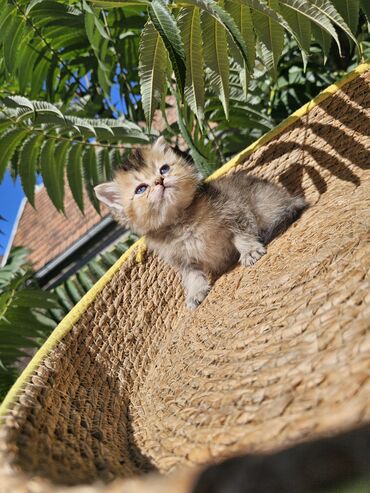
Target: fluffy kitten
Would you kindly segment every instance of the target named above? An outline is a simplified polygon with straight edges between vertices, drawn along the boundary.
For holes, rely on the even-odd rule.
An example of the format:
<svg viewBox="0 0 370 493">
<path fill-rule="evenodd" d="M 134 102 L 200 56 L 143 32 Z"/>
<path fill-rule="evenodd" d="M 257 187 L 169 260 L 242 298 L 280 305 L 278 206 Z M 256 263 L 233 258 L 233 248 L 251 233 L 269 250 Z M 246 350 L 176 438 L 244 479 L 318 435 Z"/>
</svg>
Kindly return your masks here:
<svg viewBox="0 0 370 493">
<path fill-rule="evenodd" d="M 303 197 L 292 197 L 282 188 L 242 173 L 238 173 L 203 183 L 194 166 L 175 153 L 160 137 L 153 146 L 134 151 L 128 160 L 116 172 L 114 181 L 98 185 L 95 189 L 97 197 L 112 209 L 115 218 L 139 234 L 145 234 L 148 246 L 166 261 L 181 272 L 186 292 L 187 307 L 195 309 L 205 298 L 213 281 L 239 260 L 242 265 L 251 266 L 266 253 L 265 244 L 275 236 L 285 230 L 299 215 L 307 205 Z"/>
</svg>

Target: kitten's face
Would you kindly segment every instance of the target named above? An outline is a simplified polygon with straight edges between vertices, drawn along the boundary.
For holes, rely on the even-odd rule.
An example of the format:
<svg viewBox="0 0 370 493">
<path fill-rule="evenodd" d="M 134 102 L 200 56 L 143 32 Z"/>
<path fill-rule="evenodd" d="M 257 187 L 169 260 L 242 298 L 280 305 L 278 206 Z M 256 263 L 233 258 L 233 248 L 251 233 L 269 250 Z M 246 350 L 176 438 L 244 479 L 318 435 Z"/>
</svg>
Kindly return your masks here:
<svg viewBox="0 0 370 493">
<path fill-rule="evenodd" d="M 104 187 L 110 186 L 116 193 L 115 197 L 116 209 L 121 208 L 121 214 L 133 229 L 141 235 L 175 223 L 182 211 L 189 206 L 193 199 L 200 180 L 194 167 L 173 152 L 171 148 L 164 143 L 163 139 L 159 139 L 152 147 L 135 151 L 122 168 L 117 171 L 114 182 L 96 187 L 96 192 L 99 199 L 103 201 L 102 194 Z"/>
</svg>

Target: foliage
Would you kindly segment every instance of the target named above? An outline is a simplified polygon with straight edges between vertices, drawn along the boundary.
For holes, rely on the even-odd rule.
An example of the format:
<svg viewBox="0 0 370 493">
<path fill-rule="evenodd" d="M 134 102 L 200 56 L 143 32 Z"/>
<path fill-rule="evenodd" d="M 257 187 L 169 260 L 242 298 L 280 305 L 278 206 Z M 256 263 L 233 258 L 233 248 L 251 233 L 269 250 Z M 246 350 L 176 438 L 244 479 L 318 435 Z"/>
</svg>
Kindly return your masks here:
<svg viewBox="0 0 370 493">
<path fill-rule="evenodd" d="M 174 3 L 163 0 L 150 1 L 130 2 L 130 4 L 147 5 L 149 17 L 141 38 L 141 67 L 140 76 L 144 110 L 150 126 L 156 102 L 162 100 L 166 92 L 166 87 L 163 83 L 163 73 L 174 73 L 177 89 L 201 123 L 203 119 L 205 92 L 204 77 L 222 103 L 226 119 L 229 115 L 230 77 L 230 68 L 236 64 L 238 68 L 236 79 L 238 85 L 246 90 L 248 80 L 253 73 L 256 50 L 260 50 L 260 59 L 268 70 L 276 74 L 278 62 L 284 49 L 284 33 L 288 33 L 296 42 L 306 63 L 312 36 L 326 51 L 332 37 L 340 50 L 341 46 L 337 29 L 341 30 L 357 45 L 356 32 L 360 6 L 358 1 L 347 2 L 347 8 L 343 8 L 340 2 L 331 2 L 327 0 L 221 0 L 184 0 Z M 125 7 L 126 1 L 91 0 L 102 7 Z M 152 50 L 156 45 L 162 56 L 147 58 L 147 52 Z"/>
<path fill-rule="evenodd" d="M 4 98 L 0 123 L 1 141 L 3 156 L 0 165 L 0 182 L 4 174 L 6 165 L 9 159 L 20 176 L 23 188 L 30 203 L 34 206 L 34 199 L 36 180 L 36 171 L 40 171 L 49 196 L 57 209 L 63 212 L 64 186 L 65 170 L 75 201 L 83 212 L 83 178 L 92 203 L 99 212 L 99 205 L 93 192 L 94 186 L 110 178 L 114 162 L 119 159 L 120 151 L 119 142 L 148 144 L 148 138 L 137 124 L 125 120 L 109 119 L 89 119 L 62 113 L 58 107 L 50 103 L 34 101 L 17 95 Z"/>
<path fill-rule="evenodd" d="M 250 83 L 248 93 L 245 99 L 240 88 L 233 88 L 232 95 L 230 99 L 230 116 L 228 122 L 224 119 L 222 105 L 214 98 L 208 98 L 205 115 L 206 120 L 211 121 L 215 124 L 212 134 L 208 133 L 208 143 L 198 126 L 194 126 L 194 136 L 201 151 L 205 153 L 209 162 L 216 162 L 225 161 L 233 155 L 252 143 L 318 94 L 322 90 L 342 77 L 348 71 L 353 70 L 359 61 L 358 57 L 349 46 L 341 57 L 333 46 L 325 66 L 323 51 L 316 45 L 311 46 L 311 54 L 306 65 L 300 55 L 299 50 L 295 42 L 291 40 L 286 44 L 278 64 L 277 77 L 273 78 L 267 73 L 266 68 L 257 62 L 253 78 Z M 370 59 L 370 38 L 367 31 L 363 36 L 366 40 L 361 43 L 365 58 Z M 209 143 L 213 140 L 218 143 L 218 149 Z M 187 121 L 191 125 L 191 115 Z"/>
<path fill-rule="evenodd" d="M 82 187 L 86 186 L 91 202 L 99 209 L 92 190 L 94 185 L 110 176 L 115 165 L 132 145 L 148 142 L 156 132 L 151 127 L 156 108 L 164 109 L 171 94 L 175 103 L 178 121 L 165 129 L 167 138 L 181 134 L 198 166 L 207 174 L 254 138 L 274 126 L 282 113 L 303 99 L 293 94 L 298 88 L 281 86 L 281 71 L 291 53 L 300 73 L 330 62 L 334 46 L 343 59 L 349 51 L 360 60 L 364 58 L 364 43 L 359 37 L 359 13 L 368 34 L 365 15 L 369 15 L 368 0 L 182 0 L 177 3 L 165 0 L 100 0 L 88 2 L 84 0 L 0 0 L 0 84 L 2 88 L 0 114 L 0 181 L 7 166 L 14 176 L 20 175 L 25 192 L 32 204 L 36 173 L 41 173 L 49 195 L 57 209 L 63 212 L 64 174 L 82 211 Z M 294 84 L 290 70 L 288 86 Z M 280 105 L 279 96 L 286 100 Z"/>
<path fill-rule="evenodd" d="M 23 359 L 31 354 L 45 339 L 53 327 L 53 321 L 44 313 L 46 309 L 57 308 L 56 297 L 50 293 L 45 292 L 28 285 L 30 273 L 25 263 L 25 259 L 28 251 L 22 248 L 16 248 L 11 251 L 7 264 L 0 271 L 0 399 L 1 401 L 17 376 Z"/>
<path fill-rule="evenodd" d="M 69 2 L 42 0 L 0 0 L 0 83 L 2 104 L 0 108 L 0 182 L 3 178 L 5 167 L 10 167 L 13 177 L 20 175 L 25 192 L 32 204 L 34 191 L 35 173 L 41 173 L 50 197 L 57 208 L 63 211 L 64 175 L 66 173 L 76 201 L 82 210 L 82 188 L 84 184 L 94 205 L 99 208 L 91 189 L 97 182 L 107 178 L 127 147 L 135 143 L 147 143 L 149 139 L 136 123 L 145 120 L 139 100 L 138 69 L 138 53 L 139 35 L 146 21 L 139 9 L 121 9 L 98 13 L 85 2 Z"/>
</svg>

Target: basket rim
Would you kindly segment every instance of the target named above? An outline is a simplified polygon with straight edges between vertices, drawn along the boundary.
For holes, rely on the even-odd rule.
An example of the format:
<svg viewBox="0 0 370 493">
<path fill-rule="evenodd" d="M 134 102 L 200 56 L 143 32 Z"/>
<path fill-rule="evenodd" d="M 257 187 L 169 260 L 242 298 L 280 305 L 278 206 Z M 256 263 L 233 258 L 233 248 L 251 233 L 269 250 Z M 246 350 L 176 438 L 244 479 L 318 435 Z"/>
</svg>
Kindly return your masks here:
<svg viewBox="0 0 370 493">
<path fill-rule="evenodd" d="M 144 236 L 131 246 L 95 284 L 81 299 L 56 327 L 44 343 L 35 354 L 9 391 L 0 406 L 0 422 L 4 420 L 11 407 L 36 370 L 47 356 L 70 331 L 74 325 L 126 261 L 131 257 L 132 253 L 136 251 L 136 261 L 139 263 L 143 262 L 143 254 L 146 249 Z M 322 102 L 334 94 L 344 86 L 370 69 L 370 60 L 367 60 L 334 84 L 330 85 L 310 101 L 297 110 L 282 122 L 239 153 L 208 177 L 206 181 L 215 179 L 223 175 L 236 166 L 248 156 L 270 141 L 307 114 Z"/>
</svg>

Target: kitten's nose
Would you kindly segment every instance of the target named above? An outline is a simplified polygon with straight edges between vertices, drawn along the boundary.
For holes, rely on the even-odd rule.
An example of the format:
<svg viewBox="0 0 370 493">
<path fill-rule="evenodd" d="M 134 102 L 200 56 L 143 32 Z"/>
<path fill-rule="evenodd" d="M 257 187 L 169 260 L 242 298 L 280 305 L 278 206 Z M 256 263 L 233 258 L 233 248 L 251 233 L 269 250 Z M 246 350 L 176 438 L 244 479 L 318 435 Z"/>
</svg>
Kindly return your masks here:
<svg viewBox="0 0 370 493">
<path fill-rule="evenodd" d="M 159 178 L 158 176 L 155 180 L 155 185 L 163 185 L 163 178 L 161 175 Z"/>
</svg>

